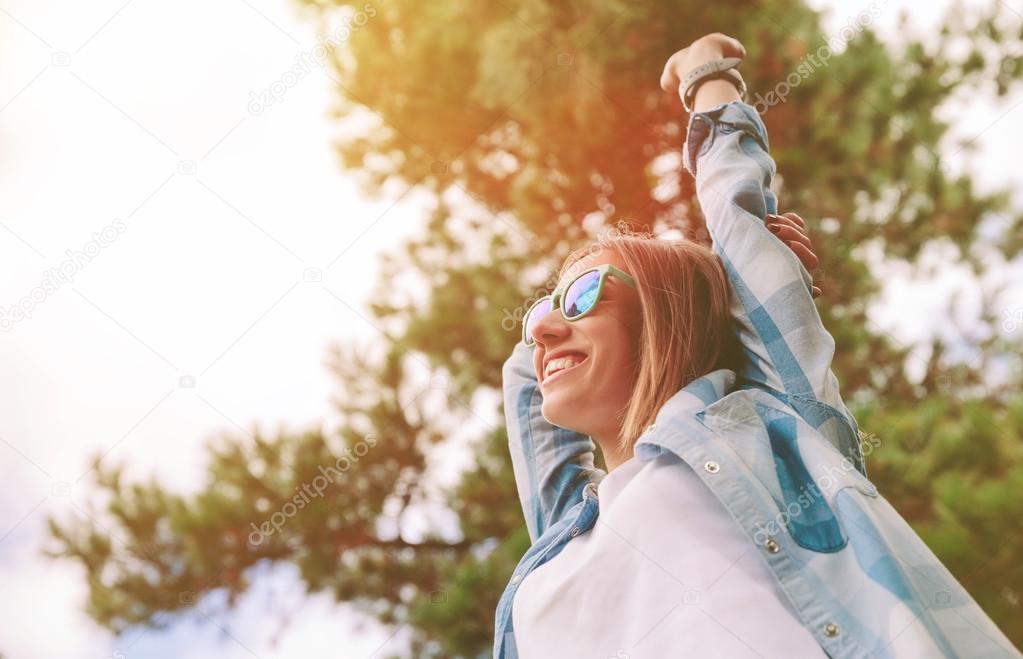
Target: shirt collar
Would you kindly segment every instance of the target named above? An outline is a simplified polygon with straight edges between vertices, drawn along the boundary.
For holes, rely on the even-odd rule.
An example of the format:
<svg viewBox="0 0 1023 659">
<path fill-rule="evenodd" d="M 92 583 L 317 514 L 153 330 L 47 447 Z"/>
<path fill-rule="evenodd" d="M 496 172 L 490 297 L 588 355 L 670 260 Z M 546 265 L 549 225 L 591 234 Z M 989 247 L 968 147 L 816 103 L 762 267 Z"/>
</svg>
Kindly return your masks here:
<svg viewBox="0 0 1023 659">
<path fill-rule="evenodd" d="M 653 424 L 648 426 L 637 442 L 635 449 L 637 456 L 642 460 L 650 459 L 660 453 L 663 443 L 657 439 L 666 437 L 660 431 L 672 425 L 679 429 L 692 423 L 698 423 L 694 418 L 697 413 L 722 398 L 731 391 L 737 377 L 733 370 L 722 368 L 706 374 L 692 381 L 680 389 L 662 405 L 656 416 Z"/>
<path fill-rule="evenodd" d="M 717 401 L 730 392 L 735 382 L 736 376 L 734 371 L 722 368 L 711 372 L 692 381 L 683 387 L 664 403 L 657 415 L 655 422 L 686 414 L 692 414 Z"/>
<path fill-rule="evenodd" d="M 658 439 L 658 428 L 666 428 L 669 424 L 669 420 L 691 422 L 696 413 L 725 396 L 733 387 L 736 377 L 735 371 L 728 369 L 718 369 L 692 381 L 680 389 L 662 405 L 652 425 L 648 426 L 636 444 L 635 453 L 642 462 L 651 459 L 660 453 L 663 445 Z M 596 497 L 598 486 L 605 474 L 592 479 L 584 488 L 584 500 Z"/>
</svg>

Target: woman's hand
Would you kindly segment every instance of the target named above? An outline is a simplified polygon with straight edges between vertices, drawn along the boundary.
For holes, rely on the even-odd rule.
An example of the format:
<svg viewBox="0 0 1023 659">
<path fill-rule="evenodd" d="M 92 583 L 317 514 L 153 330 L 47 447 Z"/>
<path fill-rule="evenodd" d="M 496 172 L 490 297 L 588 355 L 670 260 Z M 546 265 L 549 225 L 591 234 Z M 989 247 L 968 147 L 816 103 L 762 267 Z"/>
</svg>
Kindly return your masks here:
<svg viewBox="0 0 1023 659">
<path fill-rule="evenodd" d="M 818 269 L 819 262 L 814 252 L 811 240 L 807 232 L 804 220 L 794 212 L 788 212 L 781 215 L 768 215 L 766 219 L 767 227 L 794 252 L 808 272 L 812 274 Z M 812 289 L 812 297 L 816 298 L 821 295 L 821 289 L 813 284 Z"/>
<path fill-rule="evenodd" d="M 695 68 L 702 65 L 719 59 L 735 57 L 744 58 L 746 54 L 745 47 L 737 40 L 721 33 L 711 33 L 701 37 L 688 46 L 672 54 L 665 64 L 660 80 L 660 87 L 667 92 L 676 92 L 681 96 L 683 91 L 680 87 L 682 79 Z"/>
</svg>

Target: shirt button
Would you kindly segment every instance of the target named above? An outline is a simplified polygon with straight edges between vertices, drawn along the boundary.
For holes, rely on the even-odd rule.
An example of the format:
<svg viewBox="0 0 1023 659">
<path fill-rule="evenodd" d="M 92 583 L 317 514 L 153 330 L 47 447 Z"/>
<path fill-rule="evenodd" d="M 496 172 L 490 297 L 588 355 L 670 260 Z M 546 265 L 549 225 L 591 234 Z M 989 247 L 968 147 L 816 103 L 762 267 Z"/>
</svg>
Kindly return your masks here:
<svg viewBox="0 0 1023 659">
<path fill-rule="evenodd" d="M 522 577 L 520 574 L 516 574 L 512 577 L 511 582 L 513 585 L 517 584 L 521 581 Z"/>
<path fill-rule="evenodd" d="M 764 544 L 765 548 L 771 553 L 775 553 L 779 552 L 780 548 L 779 544 L 773 537 L 769 537 Z"/>
<path fill-rule="evenodd" d="M 648 433 L 653 432 L 656 428 L 656 424 L 651 424 L 646 428 L 645 432 Z"/>
<path fill-rule="evenodd" d="M 579 528 L 572 528 L 571 531 L 571 536 L 574 537 L 578 535 L 579 533 Z"/>
<path fill-rule="evenodd" d="M 707 461 L 704 465 L 705 470 L 710 473 L 717 473 L 720 467 L 718 463 L 714 461 Z"/>
<path fill-rule="evenodd" d="M 832 637 L 839 635 L 839 627 L 834 623 L 828 622 L 830 623 L 825 624 L 823 628 L 825 635 Z"/>
</svg>

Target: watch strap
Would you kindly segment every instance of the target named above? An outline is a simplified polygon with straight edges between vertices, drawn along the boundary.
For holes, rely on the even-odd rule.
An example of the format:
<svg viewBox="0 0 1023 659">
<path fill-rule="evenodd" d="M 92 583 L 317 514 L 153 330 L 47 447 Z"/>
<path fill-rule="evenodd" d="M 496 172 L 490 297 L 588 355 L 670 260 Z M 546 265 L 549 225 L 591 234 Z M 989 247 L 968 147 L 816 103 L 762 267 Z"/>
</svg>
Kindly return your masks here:
<svg viewBox="0 0 1023 659">
<path fill-rule="evenodd" d="M 681 94 L 684 107 L 688 112 L 692 112 L 692 103 L 698 86 L 709 79 L 728 79 L 735 84 L 741 96 L 745 99 L 746 93 L 746 86 L 740 74 L 734 69 L 743 61 L 739 58 L 725 58 L 710 62 L 695 68 L 687 74 L 682 83 L 683 94 Z"/>
</svg>

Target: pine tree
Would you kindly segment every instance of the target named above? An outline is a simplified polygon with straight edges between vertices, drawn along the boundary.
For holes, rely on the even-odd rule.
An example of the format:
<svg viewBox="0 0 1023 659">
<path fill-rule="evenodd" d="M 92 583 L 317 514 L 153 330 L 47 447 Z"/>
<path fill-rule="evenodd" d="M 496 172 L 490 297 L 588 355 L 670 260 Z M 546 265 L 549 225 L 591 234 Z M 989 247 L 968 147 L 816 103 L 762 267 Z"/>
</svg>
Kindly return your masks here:
<svg viewBox="0 0 1023 659">
<path fill-rule="evenodd" d="M 755 102 L 759 93 L 778 169 L 780 206 L 808 219 L 819 259 L 820 313 L 836 341 L 835 372 L 863 429 L 878 441 L 868 458 L 868 475 L 1016 644 L 1023 642 L 1018 603 L 1023 589 L 1023 535 L 1014 528 L 1023 515 L 1023 397 L 1018 395 L 1021 349 L 1000 327 L 1005 309 L 998 287 L 978 287 L 987 334 L 963 330 L 957 338 L 984 357 L 975 363 L 952 359 L 943 340 L 917 350 L 899 344 L 867 318 L 882 286 L 870 254 L 906 263 L 921 275 L 936 267 L 928 255 L 940 246 L 979 275 L 1018 255 L 1023 242 L 1023 215 L 1005 190 L 981 194 L 971 176 L 956 174 L 956 161 L 976 144 L 948 145 L 949 123 L 935 112 L 956 98 L 1005 96 L 1023 76 L 1023 27 L 1001 2 L 984 11 L 952 10 L 939 34 L 913 35 L 903 15 L 900 43 L 883 43 L 873 29 L 878 14 L 895 10 L 879 0 L 838 34 L 823 33 L 821 16 L 800 2 L 714 3 L 526 0 L 517 3 L 398 0 L 351 5 L 350 33 L 332 56 L 339 124 L 359 124 L 336 144 L 343 168 L 361 181 L 366 195 L 395 197 L 414 187 L 433 198 L 427 232 L 388 253 L 369 307 L 383 335 L 374 345 L 345 345 L 335 352 L 340 431 L 229 438 L 210 444 L 206 487 L 196 495 L 178 495 L 157 482 L 125 483 L 121 467 L 96 461 L 94 506 L 87 521 L 49 519 L 54 555 L 80 562 L 89 580 L 89 615 L 115 632 L 132 625 L 160 625 L 190 612 L 209 591 L 224 590 L 230 604 L 249 587 L 253 566 L 264 561 L 294 563 L 310 592 L 327 591 L 388 623 L 413 628 L 413 656 L 488 656 L 497 599 L 529 542 L 515 489 L 499 400 L 501 366 L 517 339 L 524 302 L 543 288 L 564 256 L 619 218 L 646 227 L 699 231 L 703 220 L 679 156 L 687 121 L 677 98 L 662 93 L 657 80 L 667 55 L 707 32 L 722 31 L 743 41 L 749 54 L 741 68 Z M 440 528 L 413 542 L 398 534 L 403 514 L 426 502 L 443 505 L 458 517 L 458 535 Z M 466 441 L 475 460 L 456 486 L 440 492 L 428 460 L 437 446 Z M 344 2 L 309 2 L 330 26 Z M 321 495 L 300 497 L 327 472 L 332 479 Z M 427 292 L 420 301 L 400 282 L 420 281 Z M 1018 375 L 995 381 L 989 376 L 995 363 Z M 279 511 L 280 529 L 261 525 Z"/>
</svg>

